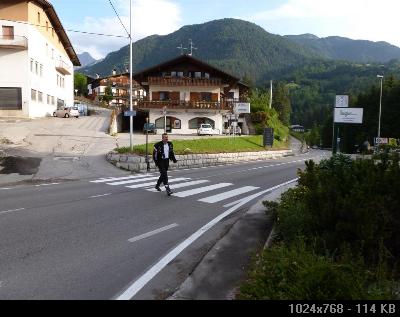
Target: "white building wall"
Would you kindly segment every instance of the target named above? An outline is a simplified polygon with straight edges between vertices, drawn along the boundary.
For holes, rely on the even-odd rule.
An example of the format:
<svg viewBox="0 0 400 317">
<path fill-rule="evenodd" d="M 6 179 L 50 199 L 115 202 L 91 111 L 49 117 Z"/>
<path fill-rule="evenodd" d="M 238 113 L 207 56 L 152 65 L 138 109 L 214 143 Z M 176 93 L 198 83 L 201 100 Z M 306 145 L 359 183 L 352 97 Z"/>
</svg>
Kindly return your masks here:
<svg viewBox="0 0 400 317">
<path fill-rule="evenodd" d="M 0 87 L 22 87 L 22 96 L 23 110 L 17 112 L 13 111 L 11 115 L 25 116 L 33 118 L 38 117 L 50 116 L 57 107 L 57 99 L 64 100 L 66 106 L 72 106 L 74 101 L 73 88 L 74 77 L 73 74 L 73 65 L 68 56 L 65 55 L 50 43 L 47 40 L 34 26 L 30 26 L 18 23 L 0 20 L 0 25 L 14 26 L 14 32 L 15 36 L 25 36 L 28 40 L 28 50 L 0 49 Z M 63 62 L 68 65 L 72 75 L 63 75 L 56 70 L 56 66 L 60 59 L 60 55 Z M 33 89 L 42 93 L 43 98 L 41 103 L 36 96 L 36 101 L 31 99 L 31 90 Z M 57 86 L 57 74 L 64 78 L 64 87 Z M 55 104 L 47 104 L 47 95 L 53 96 L 55 100 Z M 36 74 L 36 62 L 39 66 L 39 74 Z M 6 111 L 0 111 L 0 115 L 7 115 Z M 33 73 L 31 70 L 31 60 L 33 60 Z M 40 73 L 40 65 L 42 65 L 42 76 Z"/>
</svg>

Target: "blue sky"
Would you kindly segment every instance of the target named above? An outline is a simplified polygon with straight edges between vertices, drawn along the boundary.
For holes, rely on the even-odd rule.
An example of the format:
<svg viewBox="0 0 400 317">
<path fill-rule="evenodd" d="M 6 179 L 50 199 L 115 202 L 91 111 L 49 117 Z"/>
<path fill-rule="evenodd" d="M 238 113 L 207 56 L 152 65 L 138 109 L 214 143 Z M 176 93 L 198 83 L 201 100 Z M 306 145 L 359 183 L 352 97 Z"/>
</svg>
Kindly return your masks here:
<svg viewBox="0 0 400 317">
<path fill-rule="evenodd" d="M 271 33 L 282 35 L 311 33 L 321 37 L 337 35 L 357 39 L 376 41 L 385 41 L 400 47 L 400 38 L 397 33 L 400 28 L 400 1 L 394 0 L 260 0 L 133 0 L 133 30 L 134 41 L 153 34 L 165 35 L 174 32 L 184 25 L 204 23 L 215 19 L 228 18 L 237 18 L 256 23 Z M 54 6 L 66 30 L 67 29 L 116 35 L 126 35 L 108 0 L 50 0 Z M 85 35 L 77 33 L 67 32 L 78 54 L 86 50 L 95 58 L 105 57 L 107 53 L 117 50 L 128 43 L 127 39 Z M 113 4 L 127 28 L 129 28 L 129 0 L 110 0 Z"/>
</svg>

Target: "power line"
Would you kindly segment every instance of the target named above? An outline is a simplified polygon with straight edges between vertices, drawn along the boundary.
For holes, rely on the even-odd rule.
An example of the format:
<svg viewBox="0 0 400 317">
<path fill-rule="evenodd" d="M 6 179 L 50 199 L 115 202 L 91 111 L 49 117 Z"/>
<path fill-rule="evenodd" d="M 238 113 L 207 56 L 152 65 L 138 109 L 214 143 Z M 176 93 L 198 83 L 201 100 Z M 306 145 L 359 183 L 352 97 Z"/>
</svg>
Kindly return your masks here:
<svg viewBox="0 0 400 317">
<path fill-rule="evenodd" d="M 112 0 L 108 0 L 113 9 L 119 20 L 121 24 L 125 30 L 129 38 L 130 36 L 131 38 L 131 35 L 127 30 L 121 19 L 118 14 L 114 6 L 111 1 Z"/>
<path fill-rule="evenodd" d="M 116 35 L 99 33 L 82 31 L 75 30 L 69 29 L 65 29 L 65 31 L 70 32 L 85 34 L 89 35 L 104 36 L 108 37 L 125 38 L 129 38 L 129 34 L 128 33 L 128 37 L 121 35 Z M 50 26 L 40 25 L 22 21 L 18 21 L 6 19 L 0 19 L 9 22 L 17 23 L 27 25 L 45 28 L 56 30 L 55 28 Z"/>
</svg>

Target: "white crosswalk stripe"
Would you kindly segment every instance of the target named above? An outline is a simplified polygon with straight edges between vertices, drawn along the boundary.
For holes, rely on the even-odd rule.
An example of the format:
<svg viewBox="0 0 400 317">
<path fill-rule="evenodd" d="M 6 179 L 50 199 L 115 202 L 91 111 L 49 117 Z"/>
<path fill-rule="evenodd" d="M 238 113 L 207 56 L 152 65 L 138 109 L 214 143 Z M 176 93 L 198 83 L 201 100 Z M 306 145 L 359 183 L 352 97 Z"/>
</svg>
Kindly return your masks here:
<svg viewBox="0 0 400 317">
<path fill-rule="evenodd" d="M 197 180 L 199 181 L 195 181 L 187 182 L 175 185 L 171 185 L 170 188 L 173 189 L 183 188 L 186 187 L 193 186 L 206 183 L 211 181 L 205 180 Z M 147 189 L 147 190 L 152 192 L 156 192 L 158 190 L 152 189 Z M 169 181 L 170 183 L 175 180 L 171 180 Z M 164 190 L 162 187 L 161 190 Z"/>
<path fill-rule="evenodd" d="M 247 193 L 254 190 L 259 189 L 259 187 L 247 186 L 226 192 L 198 200 L 198 201 L 203 202 L 210 203 L 214 203 L 230 198 L 237 196 L 241 194 Z"/>
<path fill-rule="evenodd" d="M 134 185 L 125 187 L 133 189 L 138 188 L 144 188 L 157 185 L 156 184 L 156 181 L 152 181 L 154 182 L 150 182 L 139 184 Z M 190 178 L 178 178 L 174 179 L 170 179 L 169 182 L 170 183 L 178 182 L 181 181 L 190 180 Z M 153 190 L 147 189 L 150 191 L 156 191 L 155 189 L 151 189 Z M 173 187 L 171 186 L 170 186 L 171 188 Z"/>
<path fill-rule="evenodd" d="M 207 186 L 185 191 L 172 194 L 174 195 L 174 196 L 183 198 L 210 191 L 222 188 L 234 185 L 230 183 L 220 183 L 218 184 Z"/>
<path fill-rule="evenodd" d="M 111 178 L 104 178 L 93 181 L 90 182 L 92 183 L 105 183 L 115 181 L 125 180 L 130 179 L 144 178 L 145 177 L 154 176 L 154 174 L 148 174 L 144 175 L 138 175 L 125 177 Z"/>
<path fill-rule="evenodd" d="M 157 180 L 160 177 L 156 176 L 153 176 L 155 177 L 148 177 L 139 179 L 135 179 L 123 181 L 110 183 L 107 183 L 107 185 L 111 185 L 113 186 L 129 184 L 134 183 L 139 183 L 145 181 Z"/>
</svg>

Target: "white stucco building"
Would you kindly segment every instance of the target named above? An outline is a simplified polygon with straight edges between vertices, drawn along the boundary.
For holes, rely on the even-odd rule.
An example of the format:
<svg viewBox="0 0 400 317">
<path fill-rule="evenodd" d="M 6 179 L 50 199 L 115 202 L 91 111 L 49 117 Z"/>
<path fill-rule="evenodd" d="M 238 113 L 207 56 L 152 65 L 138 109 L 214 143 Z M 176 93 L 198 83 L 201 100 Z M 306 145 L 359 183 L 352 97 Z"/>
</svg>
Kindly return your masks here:
<svg viewBox="0 0 400 317">
<path fill-rule="evenodd" d="M 53 6 L 47 0 L 1 0 L 0 5 L 0 117 L 27 117 L 32 118 L 50 116 L 58 106 L 72 106 L 74 102 L 74 93 L 73 89 L 74 75 L 73 66 L 80 66 L 79 60 Z"/>
</svg>

